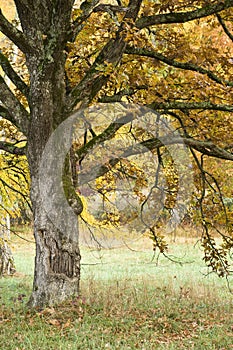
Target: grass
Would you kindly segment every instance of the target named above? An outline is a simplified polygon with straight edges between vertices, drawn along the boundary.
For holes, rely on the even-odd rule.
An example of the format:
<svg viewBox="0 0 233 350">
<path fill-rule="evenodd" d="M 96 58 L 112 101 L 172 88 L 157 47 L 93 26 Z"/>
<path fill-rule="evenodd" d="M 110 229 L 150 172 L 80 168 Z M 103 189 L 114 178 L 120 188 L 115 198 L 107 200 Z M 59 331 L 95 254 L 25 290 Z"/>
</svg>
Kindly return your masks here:
<svg viewBox="0 0 233 350">
<path fill-rule="evenodd" d="M 80 349 L 92 350 L 107 349 L 175 350 L 182 349 L 233 349 L 233 296 L 227 288 L 226 281 L 220 279 L 213 275 L 204 276 L 206 269 L 201 258 L 201 252 L 198 246 L 194 247 L 196 240 L 192 238 L 178 237 L 176 242 L 170 244 L 170 253 L 173 259 L 182 260 L 183 264 L 178 264 L 161 257 L 158 262 L 155 258 L 152 262 L 153 254 L 150 244 L 145 239 L 131 245 L 131 250 L 126 247 L 110 250 L 97 251 L 82 247 L 82 265 L 81 292 L 80 296 L 59 306 L 39 311 L 31 311 L 26 308 L 26 303 L 30 294 L 33 272 L 34 244 L 14 238 L 13 247 L 17 270 L 17 274 L 13 277 L 1 278 L 0 283 L 0 294 L 2 302 L 0 308 L 0 349 L 27 349 L 50 350 L 69 349 L 73 350 Z"/>
</svg>

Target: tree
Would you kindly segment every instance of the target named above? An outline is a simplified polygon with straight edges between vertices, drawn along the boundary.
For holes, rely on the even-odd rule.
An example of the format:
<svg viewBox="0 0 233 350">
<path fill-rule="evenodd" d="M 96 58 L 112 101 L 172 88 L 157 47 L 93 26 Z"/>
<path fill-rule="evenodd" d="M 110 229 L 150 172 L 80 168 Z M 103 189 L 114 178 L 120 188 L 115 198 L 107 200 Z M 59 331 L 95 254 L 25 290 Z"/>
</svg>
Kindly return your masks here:
<svg viewBox="0 0 233 350">
<path fill-rule="evenodd" d="M 61 301 L 79 292 L 80 264 L 80 255 L 78 241 L 74 239 L 78 227 L 73 218 L 66 225 L 67 233 L 60 232 L 45 210 L 40 193 L 40 166 L 44 148 L 54 131 L 67 120 L 73 111 L 82 110 L 97 102 L 103 103 L 127 101 L 148 107 L 169 117 L 175 127 L 181 130 L 183 141 L 190 151 L 199 171 L 202 190 L 207 184 L 213 187 L 203 164 L 206 156 L 233 161 L 232 140 L 229 131 L 233 126 L 230 116 L 233 110 L 231 103 L 233 83 L 230 79 L 232 37 L 230 20 L 233 0 L 213 1 L 164 1 L 160 4 L 146 0 L 117 1 L 115 5 L 87 0 L 79 4 L 72 0 L 63 1 L 33 0 L 15 0 L 20 26 L 10 23 L 1 11 L 0 16 L 0 29 L 20 51 L 27 67 L 26 75 L 12 64 L 6 52 L 1 51 L 0 56 L 1 67 L 16 88 L 9 88 L 4 77 L 0 77 L 0 116 L 13 124 L 27 139 L 27 149 L 1 141 L 0 148 L 13 154 L 26 154 L 29 166 L 31 182 L 31 198 L 34 220 L 34 232 L 36 243 L 35 275 L 30 305 L 41 306 Z M 134 120 L 134 113 L 130 117 L 112 122 L 106 129 L 98 131 L 87 125 L 88 135 L 75 150 L 79 165 L 87 155 L 89 150 L 114 137 L 119 130 Z M 224 235 L 224 246 L 220 252 L 216 247 L 205 220 L 203 240 L 206 259 L 216 271 L 227 272 L 226 253 L 232 246 L 231 234 Z M 81 215 L 83 208 L 82 200 L 74 187 L 72 152 L 64 160 L 63 184 L 66 197 L 76 215 Z M 148 133 L 135 130 L 138 143 L 157 154 L 160 166 L 170 162 L 164 144 Z M 116 159 L 110 164 L 104 164 L 98 176 L 106 174 L 120 161 Z M 164 252 L 164 246 L 157 238 L 155 230 L 149 227 L 156 243 Z M 202 205 L 205 195 L 203 191 L 199 199 L 202 217 L 206 216 Z M 216 186 L 214 193 L 222 201 L 221 191 Z M 211 132 L 215 127 L 216 133 Z"/>
</svg>

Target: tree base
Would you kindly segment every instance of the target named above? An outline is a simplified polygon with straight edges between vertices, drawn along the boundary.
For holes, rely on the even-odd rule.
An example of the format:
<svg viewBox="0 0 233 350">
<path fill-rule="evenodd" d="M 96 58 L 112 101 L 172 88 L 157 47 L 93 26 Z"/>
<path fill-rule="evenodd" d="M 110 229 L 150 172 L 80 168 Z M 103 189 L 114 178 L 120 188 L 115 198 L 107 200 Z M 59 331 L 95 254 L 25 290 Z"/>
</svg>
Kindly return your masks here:
<svg viewBox="0 0 233 350">
<path fill-rule="evenodd" d="M 47 230 L 41 230 L 35 231 L 36 245 L 35 272 L 34 276 L 33 291 L 28 304 L 31 307 L 35 307 L 42 308 L 63 302 L 65 300 L 77 296 L 79 292 L 80 270 L 80 254 L 78 242 L 67 240 L 66 237 L 61 237 L 56 229 L 50 224 Z"/>
</svg>

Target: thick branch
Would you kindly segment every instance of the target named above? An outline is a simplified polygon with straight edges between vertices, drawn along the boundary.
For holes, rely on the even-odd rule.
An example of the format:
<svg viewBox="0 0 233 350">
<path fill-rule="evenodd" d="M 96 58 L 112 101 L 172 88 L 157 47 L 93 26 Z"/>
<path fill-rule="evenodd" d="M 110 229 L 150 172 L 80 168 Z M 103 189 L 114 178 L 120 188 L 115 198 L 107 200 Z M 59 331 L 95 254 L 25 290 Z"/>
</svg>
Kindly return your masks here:
<svg viewBox="0 0 233 350">
<path fill-rule="evenodd" d="M 18 147 L 14 145 L 16 144 L 12 144 L 4 141 L 0 141 L 0 149 L 3 150 L 8 153 L 18 155 L 25 155 L 26 149 L 26 147 Z"/>
<path fill-rule="evenodd" d="M 149 49 L 138 48 L 127 45 L 125 52 L 126 54 L 130 54 L 143 56 L 153 58 L 162 62 L 170 66 L 171 66 L 185 70 L 194 71 L 204 75 L 206 75 L 212 80 L 220 84 L 228 86 L 233 86 L 233 81 L 227 81 L 223 79 L 221 79 L 211 71 L 194 64 L 190 63 L 185 63 L 179 62 L 173 59 L 171 59 L 153 50 Z"/>
<path fill-rule="evenodd" d="M 0 99 L 2 103 L 7 108 L 1 107 L 0 113 L 2 110 L 5 119 L 9 120 L 11 122 L 17 127 L 18 127 L 20 131 L 26 135 L 27 135 L 29 124 L 29 115 L 28 113 L 23 106 L 18 100 L 13 93 L 9 88 L 6 83 L 2 77 L 0 77 Z"/>
<path fill-rule="evenodd" d="M 8 77 L 17 88 L 23 93 L 25 97 L 28 97 L 29 93 L 29 87 L 24 82 L 21 78 L 15 71 L 12 67 L 9 61 L 6 56 L 2 54 L 1 50 L 0 52 L 0 64 L 3 70 Z"/>
<path fill-rule="evenodd" d="M 110 124 L 101 134 L 94 137 L 87 143 L 82 147 L 76 151 L 76 156 L 77 156 L 79 160 L 86 156 L 93 148 L 102 143 L 114 137 L 114 136 L 119 129 L 124 125 L 132 121 L 135 117 L 135 109 L 133 113 L 131 113 L 127 112 L 127 115 L 120 118 Z"/>
<path fill-rule="evenodd" d="M 101 4 L 97 6 L 96 6 L 93 11 L 94 12 L 107 12 L 111 14 L 112 13 L 118 13 L 123 12 L 123 13 L 127 12 L 128 8 L 128 7 L 119 6 L 108 4 Z"/>
<path fill-rule="evenodd" d="M 98 99 L 98 102 L 105 103 L 121 102 L 122 101 L 122 97 L 127 96 L 133 96 L 137 91 L 147 89 L 147 86 L 145 85 L 141 85 L 143 86 L 137 86 L 134 88 L 128 88 L 121 90 L 115 94 L 110 96 L 106 95 Z"/>
<path fill-rule="evenodd" d="M 79 160 L 86 156 L 93 148 L 102 143 L 114 137 L 117 131 L 124 125 L 133 121 L 136 115 L 143 115 L 143 106 L 141 111 L 138 105 L 139 110 L 137 112 L 134 108 L 131 114 L 129 110 L 126 111 L 126 115 L 118 119 L 109 125 L 101 134 L 94 137 L 86 144 L 76 151 L 76 155 Z M 228 112 L 233 112 L 233 106 L 229 105 L 225 105 L 215 104 L 209 102 L 191 103 L 176 102 L 172 103 L 158 103 L 155 102 L 146 106 L 146 107 L 155 110 L 170 110 L 174 109 L 187 110 L 197 109 L 206 110 L 216 110 Z M 225 151 L 228 152 L 223 155 L 229 157 L 230 152 Z M 191 142 L 191 138 L 186 137 L 189 143 Z M 210 144 L 208 142 L 208 147 Z"/>
<path fill-rule="evenodd" d="M 154 102 L 150 104 L 147 105 L 147 107 L 152 109 L 155 110 L 165 110 L 163 111 L 175 109 L 182 110 L 215 110 L 229 112 L 233 112 L 233 105 L 216 104 L 209 102 L 196 102 L 190 103 L 182 102 L 178 102 L 174 102 L 162 103 L 158 102 Z"/>
<path fill-rule="evenodd" d="M 206 155 L 226 160 L 230 160 L 233 161 L 233 154 L 220 147 L 216 146 L 212 141 L 206 141 L 196 140 L 192 138 L 182 137 L 177 137 L 170 136 L 163 138 L 163 136 L 160 140 L 154 139 L 152 139 L 142 142 L 142 145 L 148 149 L 148 150 L 152 150 L 156 148 L 158 148 L 165 145 L 180 144 L 184 144 L 191 148 L 192 148 L 205 155 Z"/>
<path fill-rule="evenodd" d="M 119 155 L 119 157 L 110 159 L 109 162 L 100 166 L 96 166 L 92 167 L 90 171 L 86 172 L 81 172 L 78 177 L 79 181 L 79 186 L 86 184 L 105 174 L 113 168 L 121 160 L 130 156 L 135 155 L 141 154 L 158 149 L 165 146 L 177 144 L 184 144 L 189 147 L 205 155 L 223 159 L 233 161 L 233 154 L 215 145 L 210 141 L 206 141 L 196 140 L 192 138 L 185 138 L 178 136 L 169 135 L 169 136 L 159 138 L 161 139 L 154 138 L 141 142 L 130 147 Z"/>
<path fill-rule="evenodd" d="M 217 16 L 218 20 L 227 36 L 229 37 L 232 42 L 233 40 L 233 34 L 230 32 L 221 16 L 219 14 L 215 15 Z"/>
<path fill-rule="evenodd" d="M 147 27 L 158 24 L 181 23 L 183 23 L 197 19 L 212 15 L 229 8 L 233 6 L 233 0 L 223 0 L 216 3 L 214 3 L 203 7 L 193 11 L 172 13 L 161 14 L 143 17 L 142 17 L 136 21 L 136 26 L 141 29 Z"/>
<path fill-rule="evenodd" d="M 125 15 L 124 19 L 121 24 L 115 38 L 110 40 L 104 47 L 100 53 L 92 66 L 86 75 L 82 80 L 71 92 L 68 97 L 67 106 L 68 104 L 68 112 L 72 111 L 73 108 L 80 102 L 82 103 L 80 107 L 84 107 L 88 105 L 109 79 L 109 75 L 104 74 L 104 68 L 101 73 L 97 68 L 101 65 L 106 66 L 110 63 L 113 67 L 118 64 L 121 59 L 123 53 L 126 45 L 124 39 L 122 35 L 122 31 L 124 28 L 124 20 L 130 19 L 135 20 L 139 11 L 141 4 L 142 0 L 130 0 L 128 9 Z"/>
<path fill-rule="evenodd" d="M 71 41 L 75 41 L 75 39 L 78 34 L 83 28 L 85 24 L 85 23 L 90 16 L 94 8 L 99 2 L 99 0 L 94 0 L 90 1 L 86 0 L 81 4 L 80 8 L 82 11 L 82 12 L 81 16 L 78 16 L 76 20 L 73 22 L 72 27 L 72 36 Z"/>
<path fill-rule="evenodd" d="M 35 48 L 33 44 L 30 40 L 30 39 L 25 36 L 23 32 L 20 31 L 7 20 L 0 8 L 0 31 L 14 43 L 22 52 L 26 53 L 31 52 L 35 50 Z"/>
</svg>

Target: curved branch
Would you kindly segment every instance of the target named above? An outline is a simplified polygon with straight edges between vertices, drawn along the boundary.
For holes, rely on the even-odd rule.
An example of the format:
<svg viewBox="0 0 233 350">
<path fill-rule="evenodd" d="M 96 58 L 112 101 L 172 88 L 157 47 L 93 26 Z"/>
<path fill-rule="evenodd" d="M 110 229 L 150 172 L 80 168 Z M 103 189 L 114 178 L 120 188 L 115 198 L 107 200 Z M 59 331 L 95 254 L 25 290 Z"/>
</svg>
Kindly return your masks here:
<svg viewBox="0 0 233 350">
<path fill-rule="evenodd" d="M 168 13 L 142 17 L 136 21 L 136 26 L 140 29 L 158 24 L 181 23 L 183 23 L 212 15 L 229 8 L 233 6 L 233 0 L 222 0 L 217 3 L 211 4 L 203 7 L 196 10 L 185 12 Z"/>
<path fill-rule="evenodd" d="M 14 43 L 22 52 L 26 53 L 31 52 L 36 50 L 36 49 L 30 39 L 25 36 L 24 33 L 19 30 L 8 21 L 0 9 L 0 31 Z"/>
<path fill-rule="evenodd" d="M 218 20 L 227 36 L 229 37 L 232 42 L 233 42 L 233 34 L 231 34 L 231 33 L 227 27 L 224 21 L 220 15 L 221 14 L 216 14 Z"/>
<path fill-rule="evenodd" d="M 99 135 L 94 136 L 90 141 L 76 151 L 76 155 L 79 160 L 86 156 L 94 147 L 112 138 L 121 127 L 126 124 L 131 122 L 135 119 L 135 115 L 143 114 L 143 107 L 138 106 L 139 109 L 136 114 L 135 108 L 131 113 L 127 112 L 126 116 L 119 118 L 113 122 Z M 154 102 L 154 103 L 146 105 L 146 107 L 155 110 L 162 110 L 166 111 L 170 110 L 179 109 L 184 111 L 187 110 L 193 110 L 197 109 L 204 110 L 215 110 L 229 112 L 233 112 L 233 106 L 229 105 L 225 105 L 215 104 L 208 102 L 203 102 L 185 103 L 181 102 L 161 103 Z M 219 158 L 228 159 L 233 160 L 233 155 L 225 149 L 221 149 L 221 152 L 216 149 L 214 150 L 216 157 L 219 153 Z M 213 152 L 213 148 L 212 143 L 204 144 L 202 140 L 201 143 L 196 144 L 196 148 L 199 144 L 199 146 L 205 147 L 205 155 L 208 152 L 209 156 Z M 195 148 L 191 142 L 192 139 L 188 136 L 181 140 L 186 140 L 187 144 Z M 211 145 L 212 151 L 208 151 L 207 150 Z M 175 138 L 172 138 L 172 143 L 174 143 Z M 170 142 L 169 140 L 166 142 Z"/>
<path fill-rule="evenodd" d="M 138 55 L 153 58 L 158 60 L 170 66 L 184 70 L 194 71 L 204 75 L 206 75 L 212 80 L 218 83 L 219 84 L 233 87 L 233 81 L 227 81 L 223 79 L 221 79 L 211 71 L 194 64 L 190 63 L 183 63 L 169 58 L 153 50 L 134 47 L 127 45 L 126 49 L 125 49 L 124 53 L 129 54 Z"/>
<path fill-rule="evenodd" d="M 12 67 L 7 57 L 0 51 L 0 64 L 3 70 L 8 77 L 12 82 L 24 95 L 24 96 L 28 98 L 29 92 L 29 88 L 27 85 L 15 71 Z"/>
<path fill-rule="evenodd" d="M 208 141 L 196 140 L 190 137 L 191 138 L 183 137 L 177 137 L 169 136 L 164 138 L 162 137 L 159 141 L 163 144 L 161 145 L 182 144 L 184 143 L 187 146 L 194 149 L 203 154 L 206 155 L 217 158 L 233 161 L 233 154 L 220 147 L 219 147 L 212 142 L 213 141 Z M 159 144 L 158 140 L 154 139 L 153 139 L 142 142 L 143 146 L 149 149 L 149 150 L 160 147 Z"/>
<path fill-rule="evenodd" d="M 152 138 L 134 145 L 130 147 L 116 158 L 112 158 L 106 163 L 100 166 L 98 165 L 93 167 L 87 172 L 81 172 L 78 176 L 78 185 L 80 186 L 92 181 L 102 176 L 109 171 L 119 162 L 124 158 L 134 155 L 142 154 L 151 151 L 155 150 L 168 145 L 179 144 L 184 144 L 190 148 L 195 150 L 205 155 L 226 160 L 233 161 L 233 154 L 229 152 L 224 149 L 217 146 L 211 141 L 206 141 L 196 140 L 192 138 L 177 136 L 169 135 L 164 137 L 160 137 L 160 139 Z"/>
<path fill-rule="evenodd" d="M 9 88 L 6 83 L 2 77 L 0 77 L 0 100 L 5 107 L 6 105 L 6 108 L 1 106 L 0 111 L 1 112 L 3 112 L 2 115 L 6 119 L 13 123 L 14 125 L 18 127 L 20 131 L 26 135 L 27 135 L 29 124 L 29 114 L 13 93 Z"/>
</svg>

